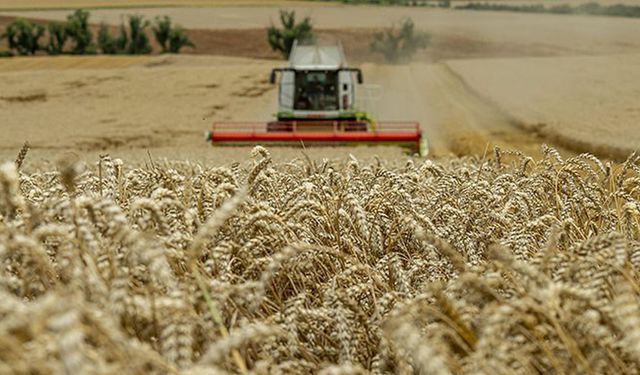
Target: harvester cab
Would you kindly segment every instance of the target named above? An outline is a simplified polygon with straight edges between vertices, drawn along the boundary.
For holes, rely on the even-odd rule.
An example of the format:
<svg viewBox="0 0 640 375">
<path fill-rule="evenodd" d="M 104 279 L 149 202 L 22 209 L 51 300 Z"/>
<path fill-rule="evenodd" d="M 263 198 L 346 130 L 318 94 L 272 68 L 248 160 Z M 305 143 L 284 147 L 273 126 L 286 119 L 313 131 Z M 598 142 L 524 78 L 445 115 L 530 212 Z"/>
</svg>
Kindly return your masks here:
<svg viewBox="0 0 640 375">
<path fill-rule="evenodd" d="M 335 121 L 340 129 L 347 131 L 367 131 L 367 123 L 371 121 L 365 113 L 357 111 L 355 107 L 356 83 L 363 84 L 363 75 L 360 69 L 348 67 L 342 48 L 339 44 L 326 46 L 312 45 L 301 45 L 294 43 L 287 67 L 273 69 L 270 78 L 271 83 L 275 84 L 279 73 L 279 109 L 277 115 L 277 121 L 270 123 L 270 130 L 280 130 L 281 125 L 294 121 L 302 123 L 308 122 L 302 126 L 322 123 L 326 125 Z"/>
<path fill-rule="evenodd" d="M 374 145 L 387 144 L 405 146 L 420 155 L 426 155 L 428 151 L 426 141 L 417 122 L 378 122 L 356 107 L 357 84 L 363 84 L 363 75 L 360 69 L 348 66 L 341 45 L 302 45 L 295 42 L 286 67 L 273 69 L 270 76 L 270 82 L 278 85 L 278 110 L 274 120 L 266 123 L 216 122 L 206 138 L 215 145 L 251 143 L 256 144 L 321 144 L 325 145 L 366 144 Z"/>
</svg>

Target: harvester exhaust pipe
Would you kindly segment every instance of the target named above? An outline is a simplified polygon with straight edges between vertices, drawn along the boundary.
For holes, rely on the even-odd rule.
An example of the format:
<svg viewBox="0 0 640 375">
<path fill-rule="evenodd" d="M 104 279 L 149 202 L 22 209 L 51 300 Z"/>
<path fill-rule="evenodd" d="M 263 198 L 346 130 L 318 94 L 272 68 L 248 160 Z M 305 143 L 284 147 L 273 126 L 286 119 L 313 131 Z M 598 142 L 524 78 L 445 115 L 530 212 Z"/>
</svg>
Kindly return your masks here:
<svg viewBox="0 0 640 375">
<path fill-rule="evenodd" d="M 358 84 L 362 84 L 364 83 L 362 70 L 358 68 L 343 68 L 339 70 L 342 71 L 346 71 L 354 73 L 356 73 L 357 81 Z"/>
</svg>

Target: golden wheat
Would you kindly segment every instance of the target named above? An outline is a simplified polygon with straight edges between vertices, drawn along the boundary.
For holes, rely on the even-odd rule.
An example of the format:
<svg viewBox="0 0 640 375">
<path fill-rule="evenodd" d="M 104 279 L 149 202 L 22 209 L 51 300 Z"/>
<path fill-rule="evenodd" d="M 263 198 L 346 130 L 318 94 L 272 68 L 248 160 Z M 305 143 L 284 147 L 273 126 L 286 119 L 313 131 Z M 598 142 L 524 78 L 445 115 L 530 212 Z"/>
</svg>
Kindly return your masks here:
<svg viewBox="0 0 640 375">
<path fill-rule="evenodd" d="M 94 166 L 67 159 L 54 170 L 41 170 L 25 161 L 27 145 L 15 161 L 1 164 L 0 178 L 0 374 L 139 374 L 310 373 L 333 374 L 479 374 L 483 373 L 564 374 L 639 373 L 640 363 L 640 157 L 633 155 L 622 165 L 605 164 L 588 154 L 565 160 L 548 147 L 540 161 L 496 148 L 494 158 L 362 163 L 354 158 L 316 163 L 308 159 L 275 165 L 267 149 L 257 147 L 248 163 L 216 168 L 188 162 L 154 162 L 144 166 L 128 165 L 105 154 Z"/>
</svg>

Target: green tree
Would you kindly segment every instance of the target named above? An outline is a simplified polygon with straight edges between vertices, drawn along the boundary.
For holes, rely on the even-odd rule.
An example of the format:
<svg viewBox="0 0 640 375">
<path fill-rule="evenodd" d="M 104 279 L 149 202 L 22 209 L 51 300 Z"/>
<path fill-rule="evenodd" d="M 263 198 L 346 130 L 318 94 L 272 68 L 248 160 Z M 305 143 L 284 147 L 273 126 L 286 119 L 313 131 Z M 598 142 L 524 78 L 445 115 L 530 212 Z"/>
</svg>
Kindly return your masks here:
<svg viewBox="0 0 640 375">
<path fill-rule="evenodd" d="M 295 40 L 304 41 L 312 41 L 314 38 L 311 21 L 309 17 L 305 17 L 302 22 L 296 24 L 295 15 L 295 11 L 280 10 L 281 29 L 274 26 L 269 27 L 267 31 L 268 41 L 273 51 L 278 51 L 286 58 L 288 58 L 291 52 Z"/>
<path fill-rule="evenodd" d="M 35 24 L 27 20 L 18 18 L 11 22 L 6 28 L 2 36 L 7 39 L 8 46 L 10 50 L 15 50 L 20 55 L 33 55 L 42 48 L 39 43 L 40 38 L 44 35 L 45 29 L 43 26 Z"/>
<path fill-rule="evenodd" d="M 184 30 L 180 25 L 172 25 L 171 18 L 166 16 L 156 18 L 156 21 L 152 28 L 155 38 L 161 48 L 163 53 L 178 53 L 184 47 L 190 47 L 194 48 L 195 46 L 191 40 L 189 39 Z"/>
<path fill-rule="evenodd" d="M 71 53 L 76 54 L 92 54 L 96 53 L 95 45 L 93 42 L 93 36 L 89 26 L 89 22 L 90 12 L 80 9 L 67 17 L 66 32 L 73 43 Z"/>
<path fill-rule="evenodd" d="M 146 34 L 145 29 L 149 26 L 149 22 L 139 15 L 129 15 L 128 20 L 129 27 L 128 44 L 126 50 L 126 54 L 149 54 L 152 50 L 148 37 Z"/>
<path fill-rule="evenodd" d="M 47 26 L 48 31 L 49 35 L 49 42 L 47 48 L 47 53 L 54 55 L 60 54 L 64 52 L 64 47 L 68 38 L 67 29 L 66 23 L 58 21 L 51 21 Z"/>
<path fill-rule="evenodd" d="M 98 41 L 98 47 L 102 53 L 107 54 L 116 54 L 119 52 L 117 43 L 117 39 L 112 36 L 110 32 L 109 26 L 104 23 L 101 23 L 98 34 L 97 43 Z"/>
<path fill-rule="evenodd" d="M 181 26 L 177 25 L 171 30 L 169 37 L 169 53 L 179 53 L 182 48 L 187 47 L 196 48 L 195 44 L 189 39 L 184 30 Z"/>
<path fill-rule="evenodd" d="M 168 52 L 168 48 L 169 36 L 171 32 L 172 28 L 172 22 L 170 17 L 166 15 L 162 17 L 157 17 L 155 23 L 152 28 L 155 38 L 157 42 L 160 46 L 163 53 Z"/>
<path fill-rule="evenodd" d="M 120 32 L 118 37 L 115 41 L 116 45 L 116 49 L 117 53 L 126 53 L 127 47 L 129 43 L 129 39 L 127 29 L 125 25 L 121 23 L 120 28 Z"/>
<path fill-rule="evenodd" d="M 424 49 L 430 44 L 430 36 L 423 32 L 415 31 L 415 26 L 412 20 L 408 18 L 403 20 L 399 29 L 395 25 L 382 32 L 375 33 L 370 45 L 370 49 L 374 52 L 381 53 L 387 62 L 396 63 L 410 59 L 418 49 Z"/>
</svg>

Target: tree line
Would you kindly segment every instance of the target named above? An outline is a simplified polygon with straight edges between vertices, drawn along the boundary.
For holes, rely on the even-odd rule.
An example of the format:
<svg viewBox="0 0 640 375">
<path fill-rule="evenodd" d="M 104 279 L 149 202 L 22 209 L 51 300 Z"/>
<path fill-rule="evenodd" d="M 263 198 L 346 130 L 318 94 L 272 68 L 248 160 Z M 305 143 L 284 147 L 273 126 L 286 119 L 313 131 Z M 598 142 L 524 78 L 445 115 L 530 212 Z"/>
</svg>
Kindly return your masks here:
<svg viewBox="0 0 640 375">
<path fill-rule="evenodd" d="M 76 55 L 99 54 L 125 54 L 130 55 L 149 54 L 153 51 L 149 35 L 149 28 L 162 53 L 179 53 L 183 47 L 196 48 L 181 26 L 174 24 L 169 16 L 156 17 L 153 23 L 139 15 L 128 15 L 125 23 L 120 24 L 118 33 L 112 34 L 112 28 L 104 23 L 100 24 L 96 38 L 89 21 L 90 13 L 86 10 L 80 9 L 67 16 L 66 21 L 51 21 L 46 26 L 21 18 L 13 20 L 0 35 L 0 39 L 6 39 L 9 51 L 0 52 L 0 56 L 29 55 L 44 53 L 51 55 L 70 54 Z M 430 36 L 423 32 L 416 30 L 413 21 L 407 18 L 373 35 L 369 45 L 372 52 L 379 53 L 391 64 L 408 60 L 420 49 L 426 48 L 430 41 Z M 307 17 L 298 23 L 294 11 L 280 10 L 280 27 L 272 26 L 267 29 L 267 40 L 273 50 L 281 53 L 284 58 L 288 58 L 295 40 L 303 42 L 314 42 L 315 36 L 311 20 Z"/>
<path fill-rule="evenodd" d="M 455 7 L 456 9 L 471 10 L 504 11 L 530 13 L 570 14 L 577 14 L 599 16 L 607 16 L 637 18 L 640 17 L 640 6 L 620 4 L 606 5 L 601 5 L 595 2 L 589 2 L 573 6 L 568 4 L 559 4 L 548 6 L 541 4 L 529 4 L 521 5 L 473 2 L 465 5 L 460 5 Z"/>
<path fill-rule="evenodd" d="M 150 29 L 162 53 L 179 53 L 183 47 L 196 47 L 180 25 L 173 24 L 171 18 L 167 16 L 157 17 L 153 23 L 139 15 L 128 15 L 126 23 L 121 23 L 118 35 L 113 35 L 108 25 L 101 22 L 96 39 L 89 22 L 90 12 L 82 8 L 67 16 L 66 21 L 52 21 L 44 25 L 38 24 L 26 19 L 18 18 L 12 21 L 0 35 L 0 40 L 7 39 L 8 51 L 0 52 L 0 56 L 29 55 L 34 55 L 41 52 L 51 55 L 70 54 L 76 55 L 99 54 L 148 54 L 153 52 L 148 30 Z"/>
<path fill-rule="evenodd" d="M 431 39 L 429 34 L 415 29 L 415 24 L 409 17 L 373 35 L 369 45 L 371 51 L 382 55 L 388 63 L 397 63 L 409 60 L 418 50 L 427 48 Z M 301 22 L 296 22 L 295 11 L 280 10 L 280 17 L 281 27 L 271 26 L 267 31 L 267 38 L 272 49 L 281 53 L 284 58 L 288 58 L 290 54 L 295 40 L 308 43 L 313 43 L 315 36 L 310 18 L 306 16 Z"/>
</svg>

